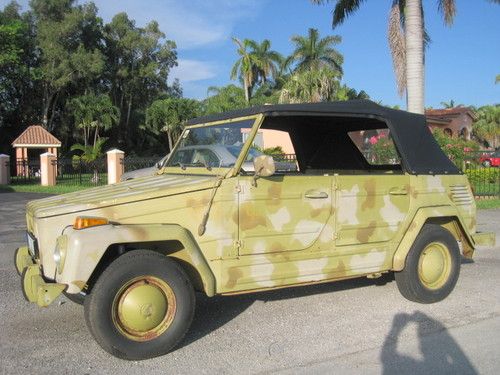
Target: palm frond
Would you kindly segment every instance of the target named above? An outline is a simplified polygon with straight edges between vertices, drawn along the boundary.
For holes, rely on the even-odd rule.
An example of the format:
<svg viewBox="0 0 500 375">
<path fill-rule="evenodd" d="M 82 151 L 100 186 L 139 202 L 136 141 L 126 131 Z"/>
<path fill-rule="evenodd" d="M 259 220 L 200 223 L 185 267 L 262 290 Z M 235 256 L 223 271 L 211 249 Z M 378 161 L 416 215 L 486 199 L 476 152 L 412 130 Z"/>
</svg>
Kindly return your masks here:
<svg viewBox="0 0 500 375">
<path fill-rule="evenodd" d="M 334 28 L 339 25 L 343 23 L 346 18 L 356 11 L 364 0 L 338 0 L 335 6 L 333 13 L 332 27 Z"/>
<path fill-rule="evenodd" d="M 455 15 L 456 15 L 456 7 L 455 0 L 438 0 L 438 9 L 441 14 L 443 17 L 445 24 L 449 26 L 453 23 Z"/>
<path fill-rule="evenodd" d="M 399 95 L 402 96 L 406 89 L 406 55 L 405 36 L 401 24 L 400 4 L 396 1 L 394 1 L 390 11 L 388 30 L 388 40 L 391 52 L 392 62 L 393 60 L 393 68 L 395 73 L 397 86 Z"/>
</svg>

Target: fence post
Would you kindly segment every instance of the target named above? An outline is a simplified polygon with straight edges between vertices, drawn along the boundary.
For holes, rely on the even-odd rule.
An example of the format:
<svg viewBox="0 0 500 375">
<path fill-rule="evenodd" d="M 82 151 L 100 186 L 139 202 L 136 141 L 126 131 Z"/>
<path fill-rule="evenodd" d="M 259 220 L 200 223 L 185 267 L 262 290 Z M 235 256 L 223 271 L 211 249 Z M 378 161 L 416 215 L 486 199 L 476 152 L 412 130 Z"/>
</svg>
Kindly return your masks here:
<svg viewBox="0 0 500 375">
<path fill-rule="evenodd" d="M 56 185 L 56 168 L 55 163 L 56 157 L 54 154 L 47 152 L 48 153 L 41 154 L 40 157 L 41 182 L 41 186 L 52 186 Z"/>
<path fill-rule="evenodd" d="M 0 154 L 0 185 L 6 185 L 10 183 L 10 155 Z"/>
<path fill-rule="evenodd" d="M 120 178 L 124 172 L 124 166 L 123 162 L 124 156 L 124 152 L 117 149 L 113 149 L 107 152 L 107 168 L 108 174 L 107 176 L 108 180 L 108 184 L 112 184 L 120 182 Z"/>
</svg>

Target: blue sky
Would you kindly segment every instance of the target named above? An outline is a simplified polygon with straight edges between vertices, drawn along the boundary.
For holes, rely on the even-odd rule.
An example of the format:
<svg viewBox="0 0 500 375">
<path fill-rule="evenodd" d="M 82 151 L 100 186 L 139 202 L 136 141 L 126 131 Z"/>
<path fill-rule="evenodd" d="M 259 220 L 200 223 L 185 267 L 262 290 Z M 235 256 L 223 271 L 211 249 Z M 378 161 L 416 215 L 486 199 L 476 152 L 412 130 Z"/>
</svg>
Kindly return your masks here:
<svg viewBox="0 0 500 375">
<path fill-rule="evenodd" d="M 167 37 L 176 41 L 178 49 L 179 65 L 170 75 L 180 78 L 184 91 L 184 96 L 200 99 L 205 98 L 207 87 L 214 85 L 219 86 L 230 83 L 229 72 L 237 56 L 231 36 L 254 39 L 260 41 L 267 38 L 272 41 L 272 48 L 287 55 L 293 50 L 289 37 L 295 34 L 306 34 L 309 27 L 317 28 L 323 36 L 330 34 L 342 35 L 343 41 L 337 48 L 345 57 L 343 82 L 357 90 L 364 89 L 373 99 L 391 105 L 398 104 L 405 108 L 404 100 L 398 97 L 386 37 L 388 12 L 392 0 L 370 0 L 362 4 L 361 8 L 340 27 L 332 31 L 331 24 L 332 5 L 314 6 L 307 0 L 194 0 L 190 1 L 174 0 L 123 0 L 119 1 L 95 0 L 104 21 L 108 21 L 118 12 L 125 11 L 141 26 L 152 20 L 157 20 Z M 480 106 L 486 104 L 500 103 L 500 84 L 494 85 L 494 77 L 500 73 L 500 7 L 485 0 L 457 0 L 457 14 L 453 27 L 445 27 L 438 13 L 435 0 L 423 0 L 426 16 L 425 20 L 432 42 L 426 54 L 426 106 L 440 107 L 440 102 L 452 99 L 457 103 Z M 0 0 L 0 6 L 4 6 L 9 1 Z M 20 0 L 25 7 L 29 0 Z"/>
</svg>

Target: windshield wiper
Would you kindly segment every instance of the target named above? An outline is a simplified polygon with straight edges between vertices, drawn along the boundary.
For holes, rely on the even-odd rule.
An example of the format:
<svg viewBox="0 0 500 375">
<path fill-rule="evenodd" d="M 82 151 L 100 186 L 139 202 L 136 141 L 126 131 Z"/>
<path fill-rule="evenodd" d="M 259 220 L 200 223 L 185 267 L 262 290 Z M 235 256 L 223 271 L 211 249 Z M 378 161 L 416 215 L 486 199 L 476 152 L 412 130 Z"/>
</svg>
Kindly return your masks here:
<svg viewBox="0 0 500 375">
<path fill-rule="evenodd" d="M 183 170 L 186 170 L 186 166 L 182 163 L 180 162 L 176 162 L 171 165 L 172 166 L 181 166 L 179 167 Z"/>
</svg>

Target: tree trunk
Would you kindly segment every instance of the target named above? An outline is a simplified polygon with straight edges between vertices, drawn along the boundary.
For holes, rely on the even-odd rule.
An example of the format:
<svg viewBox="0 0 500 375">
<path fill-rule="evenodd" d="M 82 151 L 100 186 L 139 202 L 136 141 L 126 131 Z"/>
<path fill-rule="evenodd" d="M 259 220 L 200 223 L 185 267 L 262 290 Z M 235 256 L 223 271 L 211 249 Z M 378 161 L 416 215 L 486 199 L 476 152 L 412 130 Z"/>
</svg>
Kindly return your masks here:
<svg viewBox="0 0 500 375">
<path fill-rule="evenodd" d="M 423 24 L 421 8 L 421 0 L 406 0 L 405 15 L 405 30 L 406 52 L 406 66 L 407 88 L 407 109 L 410 112 L 424 114 L 424 61 L 423 57 L 424 53 L 423 40 Z"/>
<path fill-rule="evenodd" d="M 169 130 L 167 130 L 167 134 L 169 146 L 169 152 L 172 152 L 173 147 L 173 143 L 171 131 Z"/>
<path fill-rule="evenodd" d="M 249 96 L 249 85 L 246 78 L 243 79 L 244 83 L 245 99 L 247 104 L 248 104 L 250 99 Z"/>
</svg>

